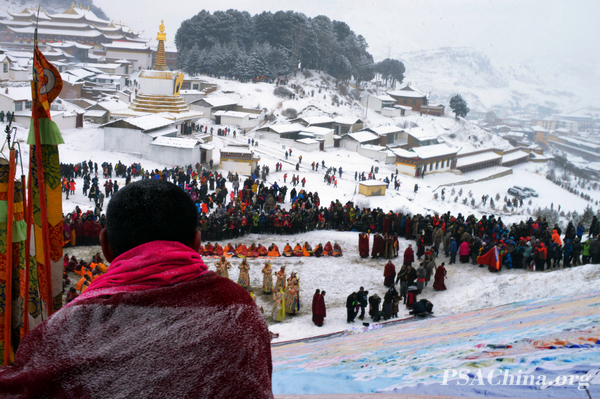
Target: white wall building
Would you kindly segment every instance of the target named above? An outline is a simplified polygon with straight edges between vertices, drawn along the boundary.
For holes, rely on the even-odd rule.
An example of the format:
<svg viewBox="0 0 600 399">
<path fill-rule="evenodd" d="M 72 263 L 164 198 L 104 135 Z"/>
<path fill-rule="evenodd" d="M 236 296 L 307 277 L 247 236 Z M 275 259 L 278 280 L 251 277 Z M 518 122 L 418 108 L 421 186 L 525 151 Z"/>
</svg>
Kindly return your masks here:
<svg viewBox="0 0 600 399">
<path fill-rule="evenodd" d="M 31 110 L 32 106 L 31 86 L 25 87 L 12 87 L 0 88 L 0 110 L 5 112 L 9 111 L 12 113 L 27 110 Z"/>
<path fill-rule="evenodd" d="M 237 126 L 241 129 L 252 129 L 258 126 L 261 119 L 259 114 L 255 114 L 243 112 L 233 111 L 218 111 L 213 113 L 215 120 L 216 125 L 232 125 Z"/>
</svg>

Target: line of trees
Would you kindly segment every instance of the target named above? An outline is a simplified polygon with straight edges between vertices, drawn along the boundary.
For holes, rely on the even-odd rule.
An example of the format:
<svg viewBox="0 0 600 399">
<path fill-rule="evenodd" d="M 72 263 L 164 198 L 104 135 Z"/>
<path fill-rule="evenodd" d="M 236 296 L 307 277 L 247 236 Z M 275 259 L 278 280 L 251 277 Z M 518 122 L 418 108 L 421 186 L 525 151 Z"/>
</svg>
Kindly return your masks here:
<svg viewBox="0 0 600 399">
<path fill-rule="evenodd" d="M 273 79 L 279 76 L 292 73 L 299 67 L 313 69 L 326 72 L 338 79 L 344 81 L 354 78 L 357 82 L 368 81 L 374 78 L 375 66 L 372 55 L 367 51 L 368 45 L 363 37 L 354 33 L 346 23 L 332 20 L 325 16 L 310 18 L 301 13 L 291 11 L 265 12 L 252 16 L 248 13 L 230 9 L 226 11 L 217 11 L 212 14 L 205 10 L 183 22 L 176 34 L 175 40 L 178 51 L 178 66 L 186 72 L 228 75 L 234 75 L 240 78 L 251 78 L 261 76 Z"/>
</svg>

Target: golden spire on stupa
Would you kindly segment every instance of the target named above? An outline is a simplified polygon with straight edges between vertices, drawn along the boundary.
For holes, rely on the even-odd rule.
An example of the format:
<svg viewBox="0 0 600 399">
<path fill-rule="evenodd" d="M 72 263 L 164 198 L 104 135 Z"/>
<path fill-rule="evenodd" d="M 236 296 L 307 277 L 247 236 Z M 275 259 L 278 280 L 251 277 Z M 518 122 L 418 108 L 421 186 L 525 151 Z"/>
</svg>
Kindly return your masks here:
<svg viewBox="0 0 600 399">
<path fill-rule="evenodd" d="M 157 53 L 154 66 L 153 67 L 154 70 L 159 70 L 163 71 L 168 69 L 166 65 L 165 51 L 165 47 L 164 43 L 166 40 L 166 33 L 164 33 L 165 28 L 164 25 L 164 19 L 159 27 L 160 31 L 157 36 L 158 46 Z"/>
</svg>

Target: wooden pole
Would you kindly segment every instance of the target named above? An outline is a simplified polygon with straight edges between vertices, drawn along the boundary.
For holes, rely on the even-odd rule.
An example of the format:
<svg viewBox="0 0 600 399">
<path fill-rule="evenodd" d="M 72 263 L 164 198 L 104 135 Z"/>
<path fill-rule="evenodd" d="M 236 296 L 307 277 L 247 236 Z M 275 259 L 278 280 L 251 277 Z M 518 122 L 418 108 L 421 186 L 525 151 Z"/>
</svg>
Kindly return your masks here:
<svg viewBox="0 0 600 399">
<path fill-rule="evenodd" d="M 12 243 L 13 239 L 14 200 L 15 153 L 15 149 L 11 149 L 10 152 L 8 184 L 8 191 L 7 195 L 8 203 L 7 215 L 6 256 L 6 275 L 4 325 L 4 365 L 11 365 L 11 344 L 12 322 L 12 285 L 13 253 L 13 247 Z"/>
<path fill-rule="evenodd" d="M 25 281 L 24 304 L 24 328 L 21 336 L 22 339 L 29 330 L 29 300 L 30 278 L 30 245 L 31 235 L 30 222 L 32 219 L 31 215 L 30 204 L 32 203 L 31 198 L 26 198 L 31 195 L 31 190 L 26 185 L 26 180 L 25 175 L 21 175 L 21 182 L 23 202 L 24 218 L 27 229 L 25 247 Z"/>
</svg>

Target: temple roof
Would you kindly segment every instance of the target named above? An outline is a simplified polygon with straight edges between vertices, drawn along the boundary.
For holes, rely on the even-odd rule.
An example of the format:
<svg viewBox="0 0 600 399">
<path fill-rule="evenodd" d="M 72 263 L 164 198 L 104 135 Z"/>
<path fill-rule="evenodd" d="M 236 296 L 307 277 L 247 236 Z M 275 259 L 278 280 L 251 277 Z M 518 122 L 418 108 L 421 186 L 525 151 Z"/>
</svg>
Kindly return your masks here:
<svg viewBox="0 0 600 399">
<path fill-rule="evenodd" d="M 38 28 L 38 35 L 53 35 L 70 36 L 93 37 L 98 37 L 104 35 L 100 32 L 95 30 L 78 30 L 58 29 Z M 31 26 L 22 28 L 14 28 L 9 26 L 8 29 L 16 33 L 29 34 L 34 34 L 35 27 Z"/>
</svg>

